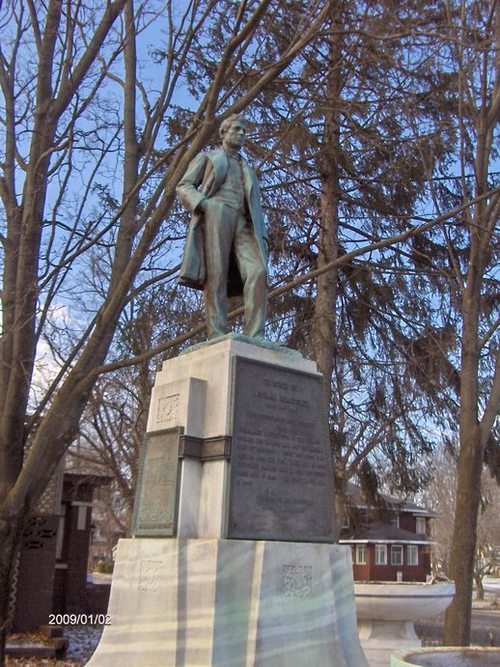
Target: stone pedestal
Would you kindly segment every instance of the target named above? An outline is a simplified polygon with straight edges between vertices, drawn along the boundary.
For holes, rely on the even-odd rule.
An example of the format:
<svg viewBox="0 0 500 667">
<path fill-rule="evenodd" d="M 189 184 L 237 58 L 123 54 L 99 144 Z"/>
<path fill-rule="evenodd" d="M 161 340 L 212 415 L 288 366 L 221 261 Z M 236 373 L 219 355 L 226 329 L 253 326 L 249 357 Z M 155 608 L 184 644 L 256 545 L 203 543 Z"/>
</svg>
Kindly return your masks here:
<svg viewBox="0 0 500 667">
<path fill-rule="evenodd" d="M 89 666 L 169 666 L 258 667 L 302 667 L 309 665 L 360 667 L 365 664 L 357 636 L 349 550 L 335 545 L 211 539 L 142 539 L 120 540 L 108 615 L 112 624 L 105 628 L 99 647 Z"/>
<path fill-rule="evenodd" d="M 415 632 L 413 623 L 409 621 L 390 621 L 375 619 L 377 620 L 360 620 L 358 626 L 360 643 L 369 665 L 369 667 L 388 667 L 392 655 L 396 649 L 403 649 L 408 650 L 421 647 L 421 642 Z"/>
<path fill-rule="evenodd" d="M 134 518 L 134 539 L 120 541 L 115 567 L 108 615 L 111 620 L 89 665 L 97 667 L 116 665 L 138 666 L 291 667 L 313 664 L 340 667 L 364 667 L 366 663 L 357 635 L 350 548 L 334 545 L 333 482 L 321 377 L 314 364 L 295 353 L 255 345 L 231 335 L 215 343 L 203 345 L 165 363 L 158 373 L 152 395 L 147 433 L 142 454 L 140 480 Z"/>
</svg>

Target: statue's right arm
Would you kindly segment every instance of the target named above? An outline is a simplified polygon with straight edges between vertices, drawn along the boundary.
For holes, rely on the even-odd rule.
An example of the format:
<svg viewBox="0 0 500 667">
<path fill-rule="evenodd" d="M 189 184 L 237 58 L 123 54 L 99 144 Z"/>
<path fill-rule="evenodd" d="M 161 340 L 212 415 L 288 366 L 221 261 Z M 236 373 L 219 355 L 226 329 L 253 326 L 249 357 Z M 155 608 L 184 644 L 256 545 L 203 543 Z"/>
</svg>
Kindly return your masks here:
<svg viewBox="0 0 500 667">
<path fill-rule="evenodd" d="M 198 188 L 201 185 L 207 164 L 207 157 L 205 153 L 199 153 L 190 163 L 186 172 L 176 188 L 176 193 L 183 204 L 189 211 L 193 212 L 197 209 L 202 210 L 203 206 L 202 202 L 206 199 L 204 194 L 201 193 Z"/>
</svg>

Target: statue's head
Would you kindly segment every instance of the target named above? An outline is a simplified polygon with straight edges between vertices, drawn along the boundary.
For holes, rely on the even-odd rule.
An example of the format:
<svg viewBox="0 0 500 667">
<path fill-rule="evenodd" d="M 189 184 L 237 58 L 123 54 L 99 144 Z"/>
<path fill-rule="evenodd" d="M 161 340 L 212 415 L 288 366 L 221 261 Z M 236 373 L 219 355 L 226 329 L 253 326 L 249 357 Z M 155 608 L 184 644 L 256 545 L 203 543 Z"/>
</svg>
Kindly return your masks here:
<svg viewBox="0 0 500 667">
<path fill-rule="evenodd" d="M 244 144 L 248 122 L 244 117 L 238 114 L 233 114 L 224 120 L 221 124 L 219 131 L 223 146 L 232 149 L 239 149 Z"/>
<path fill-rule="evenodd" d="M 219 134 L 222 139 L 229 128 L 230 128 L 233 123 L 238 123 L 242 125 L 246 130 L 248 126 L 248 122 L 242 115 L 238 114 L 234 114 L 223 120 L 220 126 L 219 130 Z"/>
</svg>

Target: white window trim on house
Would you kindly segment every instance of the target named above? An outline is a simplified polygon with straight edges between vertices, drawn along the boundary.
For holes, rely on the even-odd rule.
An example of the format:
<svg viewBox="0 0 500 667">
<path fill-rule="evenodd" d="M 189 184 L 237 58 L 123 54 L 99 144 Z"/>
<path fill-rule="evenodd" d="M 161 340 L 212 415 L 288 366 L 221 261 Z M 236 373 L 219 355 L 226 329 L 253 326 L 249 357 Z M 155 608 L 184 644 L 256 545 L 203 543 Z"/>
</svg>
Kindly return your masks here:
<svg viewBox="0 0 500 667">
<path fill-rule="evenodd" d="M 61 503 L 58 521 L 58 527 L 56 541 L 56 560 L 61 560 L 62 556 L 63 549 L 63 545 L 66 516 L 66 503 Z"/>
<path fill-rule="evenodd" d="M 407 545 L 407 565 L 412 566 L 418 566 L 419 562 L 418 546 L 414 545 Z"/>
<path fill-rule="evenodd" d="M 387 544 L 375 544 L 375 565 L 387 565 Z"/>
<path fill-rule="evenodd" d="M 367 561 L 366 560 L 366 545 L 364 544 L 357 544 L 356 547 L 356 564 L 363 565 L 365 565 Z"/>
<path fill-rule="evenodd" d="M 86 529 L 87 517 L 87 512 L 88 506 L 84 505 L 78 505 L 77 524 L 77 530 L 81 531 Z"/>
<path fill-rule="evenodd" d="M 402 566 L 404 561 L 403 550 L 403 545 L 391 545 L 391 565 Z M 399 556 L 396 558 L 396 554 Z"/>
<path fill-rule="evenodd" d="M 425 535 L 426 533 L 426 521 L 425 517 L 416 516 L 416 533 Z M 423 530 L 420 529 L 423 528 Z"/>
</svg>

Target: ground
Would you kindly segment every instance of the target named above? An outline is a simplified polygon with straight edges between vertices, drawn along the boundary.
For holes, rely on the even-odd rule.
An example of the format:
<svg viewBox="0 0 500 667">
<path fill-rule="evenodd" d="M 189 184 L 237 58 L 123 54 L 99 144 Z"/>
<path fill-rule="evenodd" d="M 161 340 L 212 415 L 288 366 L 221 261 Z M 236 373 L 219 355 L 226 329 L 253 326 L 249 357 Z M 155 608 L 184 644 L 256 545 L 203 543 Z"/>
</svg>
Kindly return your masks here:
<svg viewBox="0 0 500 667">
<path fill-rule="evenodd" d="M 500 646 L 500 578 L 487 577 L 485 581 L 485 599 L 481 601 L 474 601 L 472 617 L 472 644 L 483 646 Z M 415 630 L 425 646 L 441 645 L 441 641 L 444 622 L 444 615 L 428 619 L 424 622 L 415 622 Z"/>
<path fill-rule="evenodd" d="M 69 641 L 65 659 L 59 659 L 61 660 L 36 658 L 16 658 L 8 657 L 6 663 L 8 667 L 37 667 L 41 666 L 54 667 L 80 667 L 86 664 L 92 655 L 99 641 L 104 626 L 88 626 L 68 626 L 64 628 L 64 635 Z"/>
</svg>

